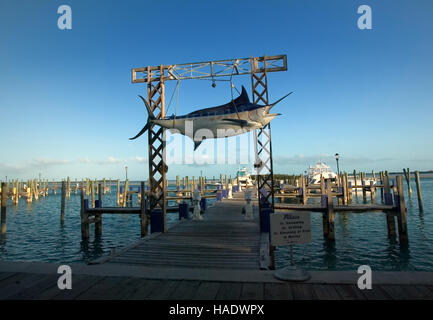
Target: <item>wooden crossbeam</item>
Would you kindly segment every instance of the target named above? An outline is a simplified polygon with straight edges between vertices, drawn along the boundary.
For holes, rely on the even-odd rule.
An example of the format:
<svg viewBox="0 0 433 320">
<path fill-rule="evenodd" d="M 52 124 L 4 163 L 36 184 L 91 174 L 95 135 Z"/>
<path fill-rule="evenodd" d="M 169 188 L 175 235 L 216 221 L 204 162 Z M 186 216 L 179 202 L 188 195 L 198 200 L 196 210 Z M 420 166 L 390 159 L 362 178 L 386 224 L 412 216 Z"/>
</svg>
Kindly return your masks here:
<svg viewBox="0 0 433 320">
<path fill-rule="evenodd" d="M 213 79 L 217 77 L 230 77 L 233 75 L 246 75 L 255 74 L 259 76 L 263 73 L 285 71 L 287 70 L 287 55 L 276 55 L 274 56 L 221 60 L 168 65 L 160 66 L 153 66 L 134 68 L 132 70 L 132 83 L 158 82 L 159 81 L 195 79 Z"/>
</svg>

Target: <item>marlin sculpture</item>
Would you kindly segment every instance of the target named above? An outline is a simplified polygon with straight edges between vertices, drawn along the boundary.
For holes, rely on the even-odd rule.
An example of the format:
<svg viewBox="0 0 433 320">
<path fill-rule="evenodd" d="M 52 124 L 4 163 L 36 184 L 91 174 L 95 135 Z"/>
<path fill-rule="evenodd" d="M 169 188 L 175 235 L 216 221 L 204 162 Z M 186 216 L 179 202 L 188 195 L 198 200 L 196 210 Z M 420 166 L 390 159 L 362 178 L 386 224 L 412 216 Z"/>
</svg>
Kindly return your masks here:
<svg viewBox="0 0 433 320">
<path fill-rule="evenodd" d="M 148 119 L 146 124 L 138 134 L 129 140 L 136 139 L 144 133 L 153 123 L 170 130 L 170 132 L 177 132 L 190 137 L 194 142 L 194 151 L 198 148 L 201 143 L 210 136 L 201 133 L 208 132 L 212 134 L 212 138 L 219 138 L 232 136 L 241 134 L 264 126 L 271 122 L 280 113 L 269 113 L 270 109 L 293 92 L 291 92 L 275 102 L 268 105 L 259 105 L 250 102 L 248 95 L 244 87 L 242 85 L 242 91 L 239 97 L 226 104 L 220 106 L 207 108 L 195 111 L 185 115 L 179 116 L 174 115 L 164 118 L 156 119 L 147 101 L 142 96 L 138 96 L 144 101 L 148 114 Z M 188 127 L 188 120 L 190 122 Z"/>
</svg>

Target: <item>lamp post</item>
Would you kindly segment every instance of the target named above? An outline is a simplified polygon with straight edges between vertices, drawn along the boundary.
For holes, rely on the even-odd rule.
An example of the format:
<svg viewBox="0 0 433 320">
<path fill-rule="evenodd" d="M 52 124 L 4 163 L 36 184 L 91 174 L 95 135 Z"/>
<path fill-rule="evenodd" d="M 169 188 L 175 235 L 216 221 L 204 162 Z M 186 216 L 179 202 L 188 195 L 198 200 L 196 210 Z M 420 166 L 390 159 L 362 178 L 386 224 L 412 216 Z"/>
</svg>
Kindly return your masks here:
<svg viewBox="0 0 433 320">
<path fill-rule="evenodd" d="M 126 175 L 126 179 L 125 180 L 129 179 L 128 178 L 128 168 L 129 167 L 125 166 Z"/>
<path fill-rule="evenodd" d="M 335 157 L 337 164 L 337 171 L 338 175 L 340 175 L 339 166 L 339 154 L 337 153 L 336 152 Z"/>
</svg>

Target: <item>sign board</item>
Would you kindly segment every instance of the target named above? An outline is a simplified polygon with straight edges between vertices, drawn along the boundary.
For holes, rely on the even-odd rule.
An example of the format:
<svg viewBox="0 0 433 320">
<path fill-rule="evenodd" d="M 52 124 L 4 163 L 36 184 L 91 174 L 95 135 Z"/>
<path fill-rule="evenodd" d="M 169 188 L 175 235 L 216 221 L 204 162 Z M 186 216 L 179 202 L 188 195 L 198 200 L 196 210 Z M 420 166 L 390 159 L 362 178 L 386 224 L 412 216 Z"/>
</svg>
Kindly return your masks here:
<svg viewBox="0 0 433 320">
<path fill-rule="evenodd" d="M 295 244 L 307 243 L 311 242 L 311 227 L 310 212 L 287 212 L 285 213 L 272 213 L 270 216 L 271 238 L 271 243 L 273 246 L 277 246 Z"/>
</svg>

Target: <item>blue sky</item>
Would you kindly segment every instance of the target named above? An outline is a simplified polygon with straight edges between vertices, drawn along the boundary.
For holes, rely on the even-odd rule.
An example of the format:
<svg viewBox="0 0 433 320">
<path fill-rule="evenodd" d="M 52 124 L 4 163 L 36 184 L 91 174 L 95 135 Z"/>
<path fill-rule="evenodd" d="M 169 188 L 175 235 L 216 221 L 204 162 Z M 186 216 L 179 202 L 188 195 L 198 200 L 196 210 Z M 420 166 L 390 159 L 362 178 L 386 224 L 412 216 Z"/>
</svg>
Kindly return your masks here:
<svg viewBox="0 0 433 320">
<path fill-rule="evenodd" d="M 45 178 L 123 178 L 126 165 L 131 179 L 147 178 L 147 137 L 129 141 L 144 125 L 147 115 L 137 94 L 146 95 L 146 84 L 131 84 L 131 68 L 152 65 L 180 63 L 266 55 L 287 54 L 289 71 L 269 74 L 268 78 L 270 101 L 274 101 L 290 91 L 295 92 L 275 108 L 283 115 L 272 121 L 272 130 L 275 173 L 302 172 L 310 165 L 321 159 L 335 167 L 332 154 L 339 152 L 341 170 L 400 170 L 404 167 L 422 170 L 433 169 L 433 98 L 433 40 L 432 1 L 331 0 L 325 1 L 298 0 L 294 1 L 184 1 L 9 1 L 1 0 L 0 8 L 0 179 L 37 177 L 39 173 Z M 229 101 L 231 94 L 228 82 L 219 82 L 214 89 L 208 81 L 189 80 L 181 83 L 178 110 L 179 114 Z M 236 165 L 172 165 L 168 173 L 169 179 L 179 175 L 198 175 L 201 169 L 205 175 L 234 174 Z M 370 5 L 373 15 L 373 30 L 357 29 L 357 8 L 363 4 Z M 72 30 L 58 30 L 57 25 L 57 9 L 62 3 L 72 7 Z M 251 96 L 250 76 L 239 76 L 233 81 L 238 89 L 244 84 Z M 175 82 L 167 84 L 167 101 L 174 87 Z"/>
</svg>

